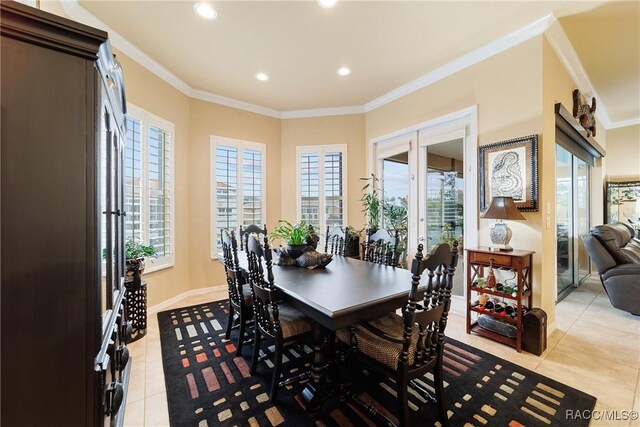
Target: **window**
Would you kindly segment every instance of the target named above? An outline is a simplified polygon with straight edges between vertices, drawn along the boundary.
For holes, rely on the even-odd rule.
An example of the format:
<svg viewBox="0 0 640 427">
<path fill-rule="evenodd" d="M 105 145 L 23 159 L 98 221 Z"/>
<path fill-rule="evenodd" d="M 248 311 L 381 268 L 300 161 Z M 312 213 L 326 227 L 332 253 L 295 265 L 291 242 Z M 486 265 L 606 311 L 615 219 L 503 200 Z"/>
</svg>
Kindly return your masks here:
<svg viewBox="0 0 640 427">
<path fill-rule="evenodd" d="M 127 119 L 127 138 L 124 150 L 124 186 L 125 210 L 128 214 L 125 218 L 125 239 L 139 241 L 150 244 L 156 249 L 157 258 L 147 265 L 147 272 L 174 265 L 173 201 L 173 140 L 174 128 L 173 124 L 135 106 L 129 104 Z"/>
<path fill-rule="evenodd" d="M 237 234 L 240 223 L 244 226 L 255 224 L 259 226 L 264 225 L 266 218 L 266 194 L 265 189 L 266 181 L 265 177 L 266 157 L 264 144 L 216 136 L 211 136 L 211 143 L 211 229 L 213 234 L 211 238 L 211 257 L 216 258 L 218 253 L 221 249 L 221 230 L 225 229 L 234 230 Z"/>
<path fill-rule="evenodd" d="M 346 145 L 324 145 L 322 146 L 301 146 L 297 148 L 298 156 L 298 218 L 318 228 L 323 234 L 327 227 L 344 226 L 346 217 Z"/>
</svg>

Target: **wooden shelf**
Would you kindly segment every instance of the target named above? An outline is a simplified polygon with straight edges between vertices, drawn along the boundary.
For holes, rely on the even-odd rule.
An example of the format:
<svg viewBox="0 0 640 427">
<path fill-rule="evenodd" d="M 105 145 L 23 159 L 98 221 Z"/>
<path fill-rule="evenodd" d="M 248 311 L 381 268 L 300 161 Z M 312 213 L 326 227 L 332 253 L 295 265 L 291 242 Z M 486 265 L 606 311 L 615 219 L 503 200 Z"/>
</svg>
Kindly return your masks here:
<svg viewBox="0 0 640 427">
<path fill-rule="evenodd" d="M 522 337 L 523 327 L 522 322 L 524 305 L 528 308 L 532 308 L 532 270 L 533 262 L 532 258 L 534 251 L 515 250 L 510 252 L 495 252 L 485 247 L 478 248 L 465 248 L 467 255 L 466 272 L 467 306 L 467 333 L 474 333 L 514 347 L 518 352 L 522 352 Z M 496 270 L 508 270 L 514 272 L 517 281 L 515 295 L 488 289 L 473 286 L 475 279 L 485 277 L 485 270 L 488 266 Z M 483 310 L 471 305 L 476 301 L 474 293 L 478 294 L 482 293 L 506 300 L 514 301 L 518 315 L 514 318 Z M 489 315 L 491 317 L 512 325 L 517 328 L 516 338 L 510 338 L 482 328 L 471 317 L 472 312 Z"/>
<path fill-rule="evenodd" d="M 492 291 L 486 288 L 480 288 L 471 286 L 470 291 L 492 295 L 498 297 L 506 298 L 512 300 L 517 300 L 517 296 L 515 297 L 510 294 L 496 291 Z M 526 290 L 528 291 L 522 292 L 522 298 L 528 297 L 530 293 L 530 290 Z"/>
<path fill-rule="evenodd" d="M 501 316 L 500 314 L 493 312 L 485 310 L 481 310 L 475 307 L 469 307 L 470 310 L 477 313 L 481 314 L 485 314 L 495 318 L 501 321 L 505 321 L 507 323 L 513 324 L 517 324 L 517 318 L 514 318 L 510 316 Z"/>
<path fill-rule="evenodd" d="M 492 339 L 492 340 L 508 345 L 512 347 L 517 348 L 517 339 L 512 338 L 484 329 L 476 322 L 470 325 L 470 333 L 473 333 L 477 335 Z"/>
</svg>

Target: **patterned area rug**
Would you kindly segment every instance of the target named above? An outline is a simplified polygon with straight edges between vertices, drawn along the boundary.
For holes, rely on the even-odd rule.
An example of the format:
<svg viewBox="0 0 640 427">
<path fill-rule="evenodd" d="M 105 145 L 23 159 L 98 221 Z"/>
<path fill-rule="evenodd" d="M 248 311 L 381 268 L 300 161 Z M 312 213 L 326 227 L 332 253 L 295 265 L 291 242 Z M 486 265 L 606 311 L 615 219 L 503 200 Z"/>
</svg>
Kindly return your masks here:
<svg viewBox="0 0 640 427">
<path fill-rule="evenodd" d="M 219 301 L 158 313 L 165 379 L 171 425 L 177 427 L 231 426 L 236 425 L 265 426 L 285 425 L 298 426 L 375 426 L 376 422 L 370 419 L 356 406 L 350 403 L 340 403 L 335 396 L 326 401 L 320 411 L 313 416 L 304 412 L 300 396 L 305 381 L 293 384 L 280 391 L 276 406 L 269 402 L 268 393 L 271 376 L 268 359 L 259 364 L 256 376 L 249 375 L 251 345 L 244 345 L 242 357 L 236 357 L 234 342 L 224 339 L 228 312 L 228 301 Z M 587 420 L 567 420 L 566 411 L 592 410 L 596 401 L 594 397 L 452 339 L 448 339 L 445 348 L 445 391 L 451 426 L 588 426 Z M 396 421 L 394 381 L 363 370 L 354 380 L 353 392 L 386 416 Z M 437 412 L 434 405 L 425 401 L 417 393 L 410 395 L 412 426 L 440 425 L 435 421 Z M 311 348 L 305 345 L 301 350 L 293 348 L 287 350 L 283 359 L 283 375 L 291 377 L 309 368 Z M 432 390 L 430 374 L 417 381 L 424 387 Z"/>
</svg>

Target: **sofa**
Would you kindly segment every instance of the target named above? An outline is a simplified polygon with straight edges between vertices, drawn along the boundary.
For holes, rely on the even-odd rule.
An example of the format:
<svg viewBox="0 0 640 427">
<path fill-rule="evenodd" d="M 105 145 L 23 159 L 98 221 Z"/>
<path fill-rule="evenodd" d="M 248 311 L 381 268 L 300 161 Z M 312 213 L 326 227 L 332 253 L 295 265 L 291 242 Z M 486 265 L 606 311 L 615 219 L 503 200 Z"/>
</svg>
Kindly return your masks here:
<svg viewBox="0 0 640 427">
<path fill-rule="evenodd" d="M 583 236 L 584 243 L 599 274 L 602 283 L 612 305 L 621 310 L 640 316 L 640 239 L 634 238 L 634 229 L 623 223 L 615 223 L 596 226 L 591 229 L 588 235 Z"/>
</svg>

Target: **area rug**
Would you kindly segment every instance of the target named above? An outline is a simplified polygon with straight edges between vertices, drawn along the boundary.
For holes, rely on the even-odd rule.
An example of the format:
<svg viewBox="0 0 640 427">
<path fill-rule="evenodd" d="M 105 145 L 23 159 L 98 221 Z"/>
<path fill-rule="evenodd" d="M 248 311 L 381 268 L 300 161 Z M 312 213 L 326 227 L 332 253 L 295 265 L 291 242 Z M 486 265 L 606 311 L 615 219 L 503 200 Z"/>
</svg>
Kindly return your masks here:
<svg viewBox="0 0 640 427">
<path fill-rule="evenodd" d="M 375 426 L 376 422 L 351 403 L 340 403 L 336 397 L 329 398 L 317 413 L 311 415 L 305 412 L 300 397 L 305 381 L 290 385 L 280 391 L 277 404 L 271 404 L 268 397 L 271 374 L 268 359 L 260 363 L 255 377 L 250 375 L 251 345 L 244 345 L 242 356 L 237 357 L 234 341 L 224 339 L 228 313 L 228 301 L 219 301 L 161 312 L 158 314 L 170 423 L 176 427 L 194 427 L 247 425 L 254 426 L 288 425 L 295 426 Z M 447 337 L 444 366 L 445 392 L 451 426 L 586 426 L 589 421 L 567 419 L 567 413 L 593 409 L 596 399 L 592 396 Z M 396 393 L 394 381 L 363 370 L 354 382 L 352 392 L 395 422 Z M 312 349 L 308 346 L 287 349 L 283 358 L 283 375 L 291 377 L 310 367 Z M 435 405 L 426 402 L 417 394 L 410 394 L 412 426 L 437 426 Z M 432 378 L 430 374 L 417 381 L 424 387 L 432 390 Z M 236 337 L 238 331 L 233 331 L 232 338 Z"/>
</svg>

